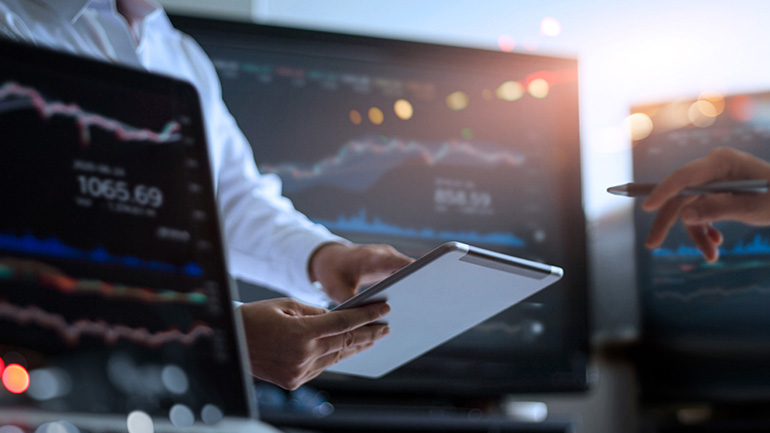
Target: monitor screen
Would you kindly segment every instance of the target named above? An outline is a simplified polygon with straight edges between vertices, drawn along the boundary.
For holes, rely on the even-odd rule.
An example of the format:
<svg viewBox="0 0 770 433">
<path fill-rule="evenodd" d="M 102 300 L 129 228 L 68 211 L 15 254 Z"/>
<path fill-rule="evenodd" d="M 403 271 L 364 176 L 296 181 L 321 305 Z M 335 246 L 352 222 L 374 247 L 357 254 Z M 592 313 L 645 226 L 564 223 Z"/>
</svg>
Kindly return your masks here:
<svg viewBox="0 0 770 433">
<path fill-rule="evenodd" d="M 566 274 L 561 282 L 377 381 L 325 374 L 314 383 L 324 386 L 404 392 L 477 393 L 584 389 L 587 363 L 585 228 L 581 203 L 577 63 L 574 59 L 539 56 L 175 16 L 175 25 L 195 38 L 211 58 L 220 77 L 224 100 L 251 144 L 259 170 L 282 178 L 283 192 L 308 218 L 357 243 L 386 243 L 416 258 L 444 242 L 453 240 L 562 267 Z"/>
<path fill-rule="evenodd" d="M 213 422 L 224 416 L 250 416 L 242 356 L 236 336 L 231 291 L 225 264 L 198 95 L 188 83 L 24 45 L 0 41 L 0 240 L 0 360 L 4 390 L 0 392 L 0 407 L 74 413 L 125 414 L 137 411 L 161 419 Z"/>
<path fill-rule="evenodd" d="M 650 252 L 642 246 L 654 216 L 637 208 L 636 221 L 639 291 L 643 341 L 640 369 L 644 393 L 652 399 L 770 400 L 770 317 L 767 312 L 770 305 L 770 229 L 729 222 L 714 224 L 724 233 L 724 240 L 717 263 L 707 263 L 687 236 L 681 223 L 677 223 L 662 246 Z M 770 156 L 770 92 L 725 96 L 714 95 L 633 107 L 633 114 L 647 117 L 653 126 L 650 135 L 634 142 L 633 165 L 635 182 L 655 182 L 687 162 L 703 156 L 716 147 L 733 147 L 767 160 Z"/>
</svg>

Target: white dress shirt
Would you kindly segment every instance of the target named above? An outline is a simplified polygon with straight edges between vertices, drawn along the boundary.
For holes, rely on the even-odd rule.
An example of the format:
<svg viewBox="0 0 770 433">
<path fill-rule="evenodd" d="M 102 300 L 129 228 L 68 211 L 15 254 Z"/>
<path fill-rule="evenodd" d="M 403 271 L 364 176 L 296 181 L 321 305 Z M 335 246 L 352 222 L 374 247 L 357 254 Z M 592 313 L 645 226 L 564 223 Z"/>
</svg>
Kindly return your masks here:
<svg viewBox="0 0 770 433">
<path fill-rule="evenodd" d="M 280 178 L 258 173 L 249 144 L 222 101 L 220 84 L 212 63 L 197 43 L 174 28 L 162 8 L 153 0 L 123 0 L 119 13 L 115 0 L 0 0 L 0 36 L 120 64 L 126 65 L 187 80 L 197 88 L 201 98 L 217 192 L 217 198 L 222 218 L 230 271 L 234 276 L 271 287 L 309 303 L 324 304 L 329 300 L 308 278 L 308 263 L 311 253 L 321 244 L 332 241 L 344 242 L 323 227 L 313 223 L 295 209 L 290 201 L 281 195 Z M 260 145 L 275 145 L 279 143 L 260 143 Z"/>
</svg>

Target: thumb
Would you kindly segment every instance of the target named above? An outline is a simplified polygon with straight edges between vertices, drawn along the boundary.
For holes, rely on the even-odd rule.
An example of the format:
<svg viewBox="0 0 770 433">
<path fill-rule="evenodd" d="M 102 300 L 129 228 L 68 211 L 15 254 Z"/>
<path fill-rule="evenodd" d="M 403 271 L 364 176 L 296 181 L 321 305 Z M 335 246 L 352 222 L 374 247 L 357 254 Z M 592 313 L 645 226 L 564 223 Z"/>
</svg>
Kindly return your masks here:
<svg viewBox="0 0 770 433">
<path fill-rule="evenodd" d="M 683 207 L 680 214 L 682 221 L 687 225 L 700 224 L 706 224 L 714 222 L 730 220 L 751 224 L 758 224 L 767 223 L 768 217 L 763 214 L 763 201 L 767 201 L 765 197 L 761 198 L 754 194 L 714 194 L 703 196 Z M 765 203 L 764 207 L 770 207 Z"/>
<path fill-rule="evenodd" d="M 387 304 L 380 302 L 349 309 L 333 311 L 320 315 L 305 318 L 305 321 L 310 324 L 317 335 L 324 336 L 334 335 L 348 332 L 359 327 L 376 321 L 384 317 L 390 312 L 390 308 Z"/>
</svg>

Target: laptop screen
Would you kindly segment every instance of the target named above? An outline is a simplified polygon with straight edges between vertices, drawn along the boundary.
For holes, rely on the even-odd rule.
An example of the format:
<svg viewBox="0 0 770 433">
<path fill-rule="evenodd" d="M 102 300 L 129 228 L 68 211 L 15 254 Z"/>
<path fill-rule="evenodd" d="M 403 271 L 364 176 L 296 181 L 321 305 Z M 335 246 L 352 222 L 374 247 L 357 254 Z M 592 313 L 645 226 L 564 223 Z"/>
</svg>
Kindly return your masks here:
<svg viewBox="0 0 770 433">
<path fill-rule="evenodd" d="M 252 410 L 249 401 L 225 264 L 210 168 L 197 95 L 191 85 L 147 73 L 0 41 L 0 262 L 0 353 L 3 383 L 0 392 L 0 408 L 16 407 L 79 413 L 125 414 L 137 411 L 178 420 L 211 423 L 225 416 L 249 416 Z"/>
</svg>

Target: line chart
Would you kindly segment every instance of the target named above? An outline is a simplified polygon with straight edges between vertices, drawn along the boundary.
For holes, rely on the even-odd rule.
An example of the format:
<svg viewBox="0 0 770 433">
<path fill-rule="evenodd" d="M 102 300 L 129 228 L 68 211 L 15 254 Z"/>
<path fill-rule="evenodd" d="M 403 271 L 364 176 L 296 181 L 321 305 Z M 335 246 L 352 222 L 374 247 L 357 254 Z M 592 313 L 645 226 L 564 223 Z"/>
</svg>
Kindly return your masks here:
<svg viewBox="0 0 770 433">
<path fill-rule="evenodd" d="M 711 287 L 703 288 L 686 293 L 674 291 L 661 291 L 653 293 L 655 298 L 662 301 L 668 300 L 679 301 L 684 303 L 688 303 L 700 300 L 712 301 L 713 300 L 722 300 L 742 296 L 758 295 L 765 296 L 770 295 L 770 287 L 765 287 L 758 285 L 742 288 L 718 287 Z"/>
<path fill-rule="evenodd" d="M 135 328 L 120 324 L 111 324 L 104 320 L 79 319 L 70 323 L 61 315 L 46 311 L 36 306 L 22 307 L 0 299 L 0 318 L 6 318 L 20 325 L 26 325 L 33 324 L 43 328 L 55 331 L 67 345 L 73 346 L 78 344 L 82 336 L 91 336 L 103 339 L 105 344 L 114 345 L 120 340 L 126 340 L 132 343 L 152 348 L 172 343 L 177 343 L 189 346 L 202 338 L 212 338 L 216 332 L 204 322 L 196 322 L 186 333 L 173 326 L 165 330 L 153 332 L 143 327 Z"/>
<path fill-rule="evenodd" d="M 174 121 L 169 121 L 160 132 L 134 127 L 119 121 L 86 111 L 76 104 L 57 101 L 48 102 L 36 89 L 10 81 L 0 86 L 0 112 L 15 110 L 31 105 L 38 113 L 42 119 L 47 120 L 56 115 L 69 117 L 75 120 L 79 131 L 81 143 L 85 146 L 89 145 L 91 141 L 91 127 L 96 126 L 113 133 L 117 139 L 124 141 L 148 141 L 160 144 L 180 140 L 181 123 Z"/>
<path fill-rule="evenodd" d="M 728 248 L 722 246 L 719 250 L 721 256 L 759 255 L 770 254 L 770 241 L 762 237 L 762 234 L 756 234 L 750 241 L 746 242 L 741 241 Z M 697 247 L 685 245 L 681 245 L 675 248 L 660 248 L 653 251 L 652 255 L 657 257 L 694 256 L 701 256 L 701 252 Z"/>
<path fill-rule="evenodd" d="M 278 164 L 260 164 L 260 170 L 266 173 L 272 173 L 281 177 L 284 183 L 284 190 L 288 193 L 294 192 L 320 184 L 332 185 L 359 192 L 366 190 L 385 173 L 409 159 L 418 158 L 429 167 L 441 164 L 449 164 L 485 168 L 489 168 L 501 165 L 519 167 L 526 163 L 526 156 L 515 151 L 463 141 L 454 141 L 438 143 L 425 143 L 392 138 L 368 136 L 361 139 L 349 141 L 334 155 L 312 164 L 303 164 L 294 162 Z"/>
<path fill-rule="evenodd" d="M 385 222 L 375 215 L 370 221 L 365 209 L 361 209 L 357 214 L 349 217 L 341 215 L 335 220 L 327 220 L 313 217 L 313 221 L 323 225 L 333 231 L 335 230 L 358 233 L 371 233 L 392 236 L 448 241 L 453 240 L 459 240 L 471 243 L 502 245 L 516 247 L 524 247 L 527 242 L 511 233 L 501 232 L 481 233 L 474 231 L 439 230 L 430 228 L 407 228 Z"/>
<path fill-rule="evenodd" d="M 180 273 L 193 277 L 201 277 L 204 271 L 198 264 L 189 263 L 182 266 L 153 260 L 146 260 L 132 256 L 122 256 L 111 254 L 102 247 L 97 247 L 91 250 L 84 250 L 66 245 L 56 238 L 40 239 L 30 234 L 19 236 L 6 233 L 0 233 L 0 249 L 18 252 L 37 254 L 46 256 L 89 261 L 95 263 L 117 265 L 130 268 L 139 268 L 162 272 Z"/>
<path fill-rule="evenodd" d="M 205 304 L 208 300 L 208 296 L 201 290 L 184 293 L 169 289 L 156 289 L 119 284 L 115 284 L 95 279 L 82 279 L 74 278 L 51 266 L 36 261 L 4 258 L 0 258 L 0 280 L 12 281 L 33 282 L 41 286 L 47 287 L 64 294 L 98 295 L 105 298 L 126 299 L 140 301 L 155 304 Z"/>
</svg>

